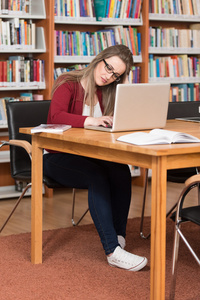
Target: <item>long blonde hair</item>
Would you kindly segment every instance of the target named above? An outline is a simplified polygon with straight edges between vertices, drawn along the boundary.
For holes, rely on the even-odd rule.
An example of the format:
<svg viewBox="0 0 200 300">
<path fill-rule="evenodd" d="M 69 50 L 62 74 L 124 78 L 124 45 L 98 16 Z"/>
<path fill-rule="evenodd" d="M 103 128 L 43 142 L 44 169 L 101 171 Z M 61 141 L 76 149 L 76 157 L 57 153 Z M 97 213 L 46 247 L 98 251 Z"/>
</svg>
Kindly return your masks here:
<svg viewBox="0 0 200 300">
<path fill-rule="evenodd" d="M 83 79 L 86 79 L 87 84 L 85 88 L 85 98 L 87 94 L 87 99 L 91 108 L 91 116 L 93 112 L 94 102 L 94 96 L 96 88 L 94 77 L 94 70 L 99 62 L 100 62 L 104 59 L 114 56 L 118 56 L 126 65 L 126 69 L 124 73 L 120 77 L 120 82 L 113 81 L 111 84 L 100 87 L 102 91 L 103 102 L 104 110 L 104 115 L 113 115 L 116 87 L 117 83 L 124 83 L 133 65 L 133 56 L 130 50 L 127 46 L 119 44 L 121 45 L 115 45 L 107 48 L 100 52 L 91 62 L 86 68 L 79 70 L 75 70 L 61 74 L 54 83 L 52 91 L 52 96 L 57 88 L 64 83 L 68 81 L 79 82 Z"/>
</svg>

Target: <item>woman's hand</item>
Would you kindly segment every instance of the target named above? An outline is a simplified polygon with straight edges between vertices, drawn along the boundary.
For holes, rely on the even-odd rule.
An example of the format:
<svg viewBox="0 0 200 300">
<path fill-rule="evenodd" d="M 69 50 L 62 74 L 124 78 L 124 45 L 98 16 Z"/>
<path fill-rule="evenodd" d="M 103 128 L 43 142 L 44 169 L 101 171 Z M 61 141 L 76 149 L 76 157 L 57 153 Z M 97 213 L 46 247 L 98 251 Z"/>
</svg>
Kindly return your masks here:
<svg viewBox="0 0 200 300">
<path fill-rule="evenodd" d="M 84 126 L 102 126 L 107 127 L 108 125 L 112 126 L 113 121 L 113 117 L 111 116 L 103 116 L 101 117 L 96 118 L 92 117 L 88 117 L 85 119 Z"/>
</svg>

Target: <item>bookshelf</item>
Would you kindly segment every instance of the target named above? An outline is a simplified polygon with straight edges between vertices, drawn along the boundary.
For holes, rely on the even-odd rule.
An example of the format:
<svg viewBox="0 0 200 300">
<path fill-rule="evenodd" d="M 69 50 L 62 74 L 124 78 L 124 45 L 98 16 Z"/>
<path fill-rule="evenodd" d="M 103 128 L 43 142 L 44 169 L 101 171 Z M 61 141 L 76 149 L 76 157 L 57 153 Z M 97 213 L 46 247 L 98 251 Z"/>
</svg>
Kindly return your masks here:
<svg viewBox="0 0 200 300">
<path fill-rule="evenodd" d="M 149 0 L 149 29 L 153 28 L 158 34 L 156 44 L 160 38 L 159 34 L 162 30 L 162 36 L 166 37 L 166 32 L 168 36 L 173 37 L 174 31 L 176 35 L 176 40 L 173 44 L 173 39 L 166 44 L 160 41 L 162 45 L 158 44 L 152 46 L 152 37 L 149 33 L 149 43 L 148 47 L 149 59 L 153 57 L 155 60 L 155 57 L 163 58 L 175 56 L 179 57 L 183 55 L 189 57 L 193 57 L 200 58 L 200 51 L 199 44 L 194 42 L 192 38 L 192 44 L 188 41 L 188 37 L 194 36 L 189 31 L 193 28 L 198 28 L 200 21 L 200 12 L 199 1 L 193 0 L 186 1 L 180 0 L 174 2 L 174 7 L 169 8 L 170 3 L 172 7 L 172 1 L 157 1 L 157 3 L 153 0 Z M 190 99 L 190 90 L 188 86 L 193 86 L 197 85 L 199 92 L 200 80 L 200 76 L 182 76 L 184 77 L 172 76 L 150 78 L 150 65 L 149 68 L 148 82 L 171 82 L 171 90 L 168 117 L 171 118 L 191 116 L 200 116 L 200 97 L 194 97 Z M 197 7 L 192 12 L 190 9 L 191 7 Z M 184 11 L 182 10 L 184 5 Z"/>
<path fill-rule="evenodd" d="M 200 87 L 200 74 L 199 70 L 200 54 L 200 45 L 199 41 L 200 33 L 200 9 L 197 5 L 198 9 L 198 15 L 184 14 L 173 14 L 149 13 L 149 26 L 150 30 L 149 39 L 149 82 L 171 82 L 171 89 L 170 102 L 200 101 L 200 97 L 199 93 Z M 199 5 L 198 0 L 192 0 L 191 3 L 196 3 Z M 184 106 L 180 104 L 180 109 L 183 109 Z M 152 36 L 151 32 L 155 33 L 154 37 Z M 169 72 L 165 69 L 169 66 Z M 163 70 L 162 74 L 159 74 L 161 69 Z M 163 64 L 165 65 L 163 69 Z"/>
<path fill-rule="evenodd" d="M 117 26 L 122 26 L 126 28 L 129 26 L 137 28 L 137 32 L 141 34 L 141 55 L 137 56 L 133 56 L 134 61 L 136 66 L 139 66 L 141 69 L 141 73 L 140 78 L 141 82 L 148 82 L 148 50 L 147 46 L 148 36 L 148 1 L 144 0 L 142 7 L 142 17 L 139 19 L 132 19 L 128 18 L 124 19 L 108 18 L 104 18 L 100 21 L 97 21 L 92 18 L 80 18 L 77 23 L 77 19 L 68 17 L 55 16 L 54 25 L 54 30 L 61 31 L 67 31 L 95 32 Z M 69 65 L 78 64 L 86 64 L 90 62 L 93 58 L 92 56 L 70 56 L 54 55 L 54 68 L 61 67 Z M 139 174 L 143 174 L 143 170 L 132 169 L 133 180 L 135 184 L 143 185 L 144 177 Z"/>
<path fill-rule="evenodd" d="M 143 0 L 141 13 L 142 17 L 138 20 L 134 19 L 129 19 L 103 18 L 102 21 L 97 21 L 92 17 L 67 17 L 62 15 L 54 16 L 55 8 L 55 4 L 54 0 L 31 0 L 31 14 L 25 14 L 13 13 L 7 14 L 0 13 L 0 19 L 5 20 L 9 20 L 14 17 L 29 20 L 36 24 L 37 32 L 36 48 L 31 50 L 25 49 L 19 49 L 15 50 L 9 49 L 0 49 L 1 60 L 6 59 L 11 55 L 29 55 L 37 59 L 44 60 L 45 66 L 45 86 L 39 89 L 32 86 L 24 87 L 0 87 L 1 97 L 8 96 L 13 97 L 18 96 L 21 91 L 34 91 L 39 94 L 43 95 L 44 99 L 46 100 L 51 98 L 51 91 L 54 80 L 54 68 L 71 66 L 75 64 L 88 64 L 91 60 L 93 56 L 64 56 L 56 55 L 54 43 L 54 31 L 66 31 L 95 32 L 109 27 L 120 26 L 127 27 L 129 26 L 137 28 L 137 32 L 141 34 L 141 55 L 138 57 L 134 57 L 135 65 L 140 67 L 141 70 L 140 81 L 144 83 L 151 82 L 152 79 L 149 78 L 149 55 L 164 57 L 174 55 L 184 55 L 200 57 L 200 53 L 199 49 L 187 48 L 166 49 L 155 47 L 149 47 L 149 27 L 160 27 L 164 28 L 173 27 L 177 29 L 189 29 L 191 25 L 200 24 L 200 19 L 199 15 L 183 15 L 165 13 L 149 12 L 149 6 L 152 10 L 152 0 Z M 5 162 L 1 164 L 0 173 L 0 183 L 2 186 L 13 185 L 12 179 L 9 176 L 9 162 Z M 181 83 L 200 83 L 200 77 L 195 78 L 169 78 L 165 79 L 156 78 L 155 81 L 170 81 L 173 85 Z M 144 180 L 142 169 L 141 176 L 133 178 L 135 184 L 142 185 Z M 6 128 L 0 128 L 0 133 L 6 135 Z M 163 3 L 166 1 L 153 1 L 156 3 Z M 8 175 L 6 180 L 4 174 Z M 176 2 L 178 3 L 182 0 Z"/>
<path fill-rule="evenodd" d="M 2 79 L 0 79 L 1 82 L 0 87 L 0 97 L 18 97 L 21 92 L 32 92 L 43 95 L 44 99 L 50 99 L 50 91 L 52 84 L 49 79 L 51 78 L 51 74 L 50 69 L 53 73 L 53 66 L 50 66 L 51 51 L 50 50 L 52 41 L 49 37 L 49 29 L 52 23 L 52 17 L 50 20 L 50 12 L 49 1 L 43 0 L 30 0 L 25 2 L 29 4 L 28 13 L 22 10 L 8 10 L 0 9 L 0 20 L 6 24 L 14 23 L 14 28 L 19 30 L 18 24 L 25 24 L 29 23 L 34 24 L 35 30 L 35 46 L 33 47 L 24 43 L 18 43 L 11 44 L 7 43 L 3 44 L 1 39 L 0 49 L 1 61 L 8 60 L 10 56 L 25 57 L 36 60 L 43 60 L 45 65 L 44 74 L 45 81 L 41 84 L 34 84 L 31 82 L 22 83 L 18 82 L 8 83 L 2 83 Z M 15 191 L 15 181 L 10 177 L 9 146 L 5 146 L 0 149 L 0 198 L 6 198 L 17 197 L 20 193 Z M 7 126 L 4 125 L 0 125 L 0 140 L 8 140 L 8 133 Z M 9 2 L 6 0 L 4 4 Z M 4 33 L 8 36 L 8 32 Z M 22 34 L 21 36 L 21 42 L 22 40 Z M 22 31 L 22 26 L 20 28 Z"/>
<path fill-rule="evenodd" d="M 82 64 L 89 63 L 92 58 L 88 56 L 82 57 L 72 56 L 68 57 L 56 56 L 54 52 L 54 30 L 58 30 L 97 31 L 110 26 L 115 26 L 119 25 L 128 27 L 129 25 L 137 28 L 142 37 L 141 42 L 141 56 L 134 58 L 136 65 L 141 68 L 141 82 L 148 82 L 148 50 L 147 46 L 148 36 L 148 0 L 143 0 L 142 19 L 137 20 L 135 19 L 129 19 L 117 20 L 113 18 L 105 19 L 101 21 L 96 21 L 95 18 L 73 18 L 60 16 L 56 17 L 54 15 L 54 0 L 31 0 L 30 14 L 19 12 L 8 12 L 6 13 L 0 12 L 0 19 L 7 21 L 17 18 L 27 20 L 31 20 L 36 26 L 36 45 L 35 49 L 26 49 L 25 47 L 18 49 L 0 48 L 1 60 L 7 60 L 9 56 L 14 55 L 20 56 L 25 55 L 30 56 L 36 59 L 44 60 L 45 66 L 45 84 L 43 88 L 40 88 L 32 86 L 16 86 L 12 87 L 2 86 L 0 87 L 1 97 L 18 97 L 21 91 L 33 92 L 43 95 L 44 99 L 46 100 L 51 98 L 51 91 L 54 79 L 54 68 L 65 65 Z M 13 197 L 13 190 L 14 182 L 10 175 L 8 152 L 8 148 L 4 147 L 0 157 L 0 188 L 2 191 L 2 197 L 6 197 L 5 193 L 9 194 L 9 186 Z M 6 126 L 0 126 L 0 130 L 1 140 L 9 139 Z M 4 156 L 8 157 L 5 162 Z M 137 182 L 137 178 L 133 179 Z"/>
</svg>

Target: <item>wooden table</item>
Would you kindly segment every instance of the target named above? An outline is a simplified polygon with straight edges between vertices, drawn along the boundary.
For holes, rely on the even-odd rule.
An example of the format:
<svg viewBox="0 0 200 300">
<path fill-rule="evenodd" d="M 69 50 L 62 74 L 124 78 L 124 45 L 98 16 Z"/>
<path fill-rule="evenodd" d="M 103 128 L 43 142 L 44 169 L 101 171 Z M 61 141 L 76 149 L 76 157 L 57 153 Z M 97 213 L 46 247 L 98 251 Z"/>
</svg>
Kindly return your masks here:
<svg viewBox="0 0 200 300">
<path fill-rule="evenodd" d="M 31 214 L 32 218 L 31 237 L 31 261 L 35 264 L 42 263 L 42 168 L 43 164 L 42 159 L 42 152 L 44 148 L 80 155 L 111 161 L 139 166 L 140 167 L 152 169 L 151 202 L 151 256 L 150 265 L 151 291 L 150 300 L 165 300 L 165 281 L 166 237 L 166 179 L 167 169 L 170 169 L 199 166 L 200 164 L 200 143 L 186 144 L 161 145 L 143 146 L 136 146 L 116 141 L 117 137 L 126 133 L 109 133 L 76 128 L 73 128 L 61 134 L 40 133 L 32 135 L 32 145 L 33 149 L 32 158 L 32 201 Z M 171 120 L 167 122 L 166 129 L 185 132 L 200 138 L 200 124 L 180 121 Z M 20 133 L 30 134 L 30 128 L 21 128 Z"/>
</svg>

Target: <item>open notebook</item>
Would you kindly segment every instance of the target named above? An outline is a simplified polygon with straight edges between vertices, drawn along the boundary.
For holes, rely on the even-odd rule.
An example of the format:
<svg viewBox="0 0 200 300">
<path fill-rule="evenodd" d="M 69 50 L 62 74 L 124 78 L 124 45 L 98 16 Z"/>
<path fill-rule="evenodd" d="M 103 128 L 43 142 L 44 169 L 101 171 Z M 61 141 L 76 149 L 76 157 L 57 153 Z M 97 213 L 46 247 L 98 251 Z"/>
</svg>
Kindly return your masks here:
<svg viewBox="0 0 200 300">
<path fill-rule="evenodd" d="M 165 126 L 167 118 L 169 99 L 170 84 L 166 83 L 158 83 L 154 84 L 146 83 L 139 84 L 117 84 L 115 103 L 114 111 L 113 124 L 112 128 L 102 127 L 104 126 L 85 126 L 86 129 L 98 130 L 111 132 L 124 131 L 141 130 L 157 128 L 162 128 Z"/>
</svg>

